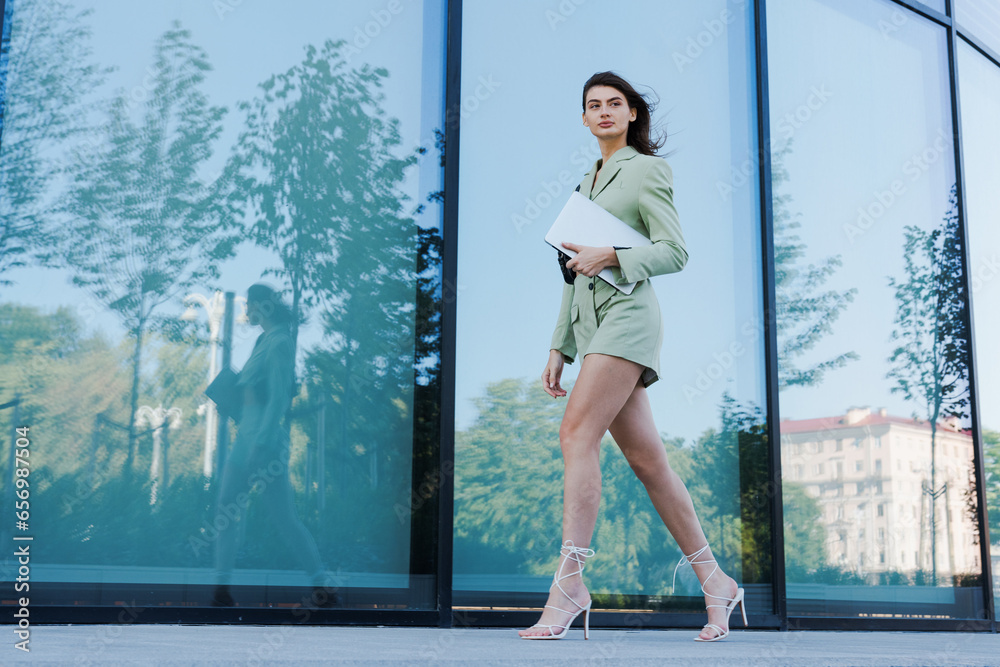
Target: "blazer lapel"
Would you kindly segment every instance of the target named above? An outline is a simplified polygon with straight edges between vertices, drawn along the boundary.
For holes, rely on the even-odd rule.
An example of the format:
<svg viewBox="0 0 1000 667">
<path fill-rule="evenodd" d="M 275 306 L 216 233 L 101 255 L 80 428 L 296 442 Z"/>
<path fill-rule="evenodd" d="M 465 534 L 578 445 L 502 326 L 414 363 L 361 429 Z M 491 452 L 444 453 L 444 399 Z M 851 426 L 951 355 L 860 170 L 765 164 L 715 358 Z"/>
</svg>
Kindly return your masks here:
<svg viewBox="0 0 1000 667">
<path fill-rule="evenodd" d="M 591 200 L 595 199 L 615 178 L 621 170 L 620 161 L 631 159 L 634 155 L 638 154 L 636 150 L 630 146 L 626 146 L 614 153 L 611 159 L 612 163 L 607 165 L 602 166 L 596 182 L 591 189 L 589 196 Z M 597 168 L 596 161 L 587 176 L 588 182 L 592 182 L 593 178 L 592 174 Z"/>
<path fill-rule="evenodd" d="M 592 191 L 591 199 L 596 198 L 617 175 L 621 168 L 616 162 L 602 167 L 599 175 Z"/>
</svg>

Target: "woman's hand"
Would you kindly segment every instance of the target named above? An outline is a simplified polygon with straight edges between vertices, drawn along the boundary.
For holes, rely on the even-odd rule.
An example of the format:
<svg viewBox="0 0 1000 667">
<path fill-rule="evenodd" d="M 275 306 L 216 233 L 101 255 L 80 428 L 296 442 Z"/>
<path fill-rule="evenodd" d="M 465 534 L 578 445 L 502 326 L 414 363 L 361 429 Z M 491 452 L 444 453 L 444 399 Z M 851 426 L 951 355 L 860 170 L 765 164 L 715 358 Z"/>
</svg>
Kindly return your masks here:
<svg viewBox="0 0 1000 667">
<path fill-rule="evenodd" d="M 595 276 L 608 266 L 619 266 L 616 252 L 613 247 L 595 247 L 578 245 L 573 243 L 563 242 L 562 246 L 579 254 L 566 262 L 566 267 L 588 277 Z"/>
<path fill-rule="evenodd" d="M 561 374 L 564 366 L 563 356 L 561 352 L 553 349 L 550 352 L 549 360 L 543 372 L 542 377 L 543 389 L 552 397 L 566 396 L 567 392 L 561 388 L 560 383 Z"/>
</svg>

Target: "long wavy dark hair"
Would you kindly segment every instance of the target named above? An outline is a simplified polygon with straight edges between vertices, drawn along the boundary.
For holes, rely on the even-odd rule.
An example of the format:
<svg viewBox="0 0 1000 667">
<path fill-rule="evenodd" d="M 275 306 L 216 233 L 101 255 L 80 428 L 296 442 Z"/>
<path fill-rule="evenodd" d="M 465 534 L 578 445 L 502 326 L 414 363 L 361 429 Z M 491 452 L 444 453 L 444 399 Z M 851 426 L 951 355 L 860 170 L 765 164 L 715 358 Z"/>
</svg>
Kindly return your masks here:
<svg viewBox="0 0 1000 667">
<path fill-rule="evenodd" d="M 582 107 L 586 111 L 587 93 L 593 86 L 608 86 L 614 88 L 623 94 L 629 107 L 637 110 L 636 119 L 630 122 L 627 133 L 627 144 L 642 154 L 656 156 L 658 151 L 666 142 L 666 131 L 658 132 L 658 137 L 651 136 L 651 115 L 655 111 L 658 100 L 650 100 L 648 96 L 639 93 L 631 84 L 618 74 L 610 71 L 596 73 L 591 76 L 584 85 L 582 96 Z"/>
</svg>

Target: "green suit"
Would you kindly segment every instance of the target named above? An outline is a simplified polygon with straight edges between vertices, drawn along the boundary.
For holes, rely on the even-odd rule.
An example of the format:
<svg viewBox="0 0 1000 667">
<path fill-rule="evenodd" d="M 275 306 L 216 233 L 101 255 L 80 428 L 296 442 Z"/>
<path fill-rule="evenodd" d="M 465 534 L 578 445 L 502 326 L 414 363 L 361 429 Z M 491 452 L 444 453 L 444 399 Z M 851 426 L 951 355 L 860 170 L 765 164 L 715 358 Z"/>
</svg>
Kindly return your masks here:
<svg viewBox="0 0 1000 667">
<path fill-rule="evenodd" d="M 672 170 L 664 159 L 641 154 L 629 145 L 613 153 L 606 168 L 599 159 L 586 174 L 579 191 L 651 240 L 651 246 L 620 249 L 615 252 L 621 266 L 610 268 L 617 283 L 638 282 L 631 295 L 626 295 L 598 278 L 591 278 L 578 274 L 573 285 L 564 284 L 561 307 L 550 348 L 561 351 L 568 364 L 578 355 L 596 352 L 626 358 L 646 366 L 642 379 L 646 387 L 659 377 L 659 347 L 662 342 L 662 323 L 657 300 L 647 279 L 652 276 L 680 271 L 686 264 L 688 257 L 673 199 Z M 599 168 L 601 173 L 595 184 L 594 175 Z M 571 237 L 562 241 L 575 242 Z"/>
</svg>

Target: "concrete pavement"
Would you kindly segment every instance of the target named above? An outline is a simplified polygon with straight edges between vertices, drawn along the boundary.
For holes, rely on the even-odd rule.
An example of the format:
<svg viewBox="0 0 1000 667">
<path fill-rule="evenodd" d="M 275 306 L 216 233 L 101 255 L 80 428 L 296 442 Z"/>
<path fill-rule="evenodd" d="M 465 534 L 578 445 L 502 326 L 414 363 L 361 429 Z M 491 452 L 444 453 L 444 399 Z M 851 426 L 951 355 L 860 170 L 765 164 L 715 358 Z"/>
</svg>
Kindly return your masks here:
<svg viewBox="0 0 1000 667">
<path fill-rule="evenodd" d="M 29 654 L 15 649 L 13 633 L 7 633 L 7 646 L 0 648 L 0 664 L 67 665 L 244 665 L 400 665 L 464 664 L 491 665 L 688 665 L 702 667 L 709 665 L 826 666 L 933 666 L 1000 665 L 1000 637 L 992 634 L 900 632 L 777 632 L 736 630 L 723 642 L 705 644 L 692 641 L 695 630 L 594 630 L 585 642 L 582 630 L 574 627 L 565 639 L 556 641 L 526 641 L 518 638 L 514 629 L 375 628 L 371 627 L 141 625 L 33 626 Z"/>
</svg>

